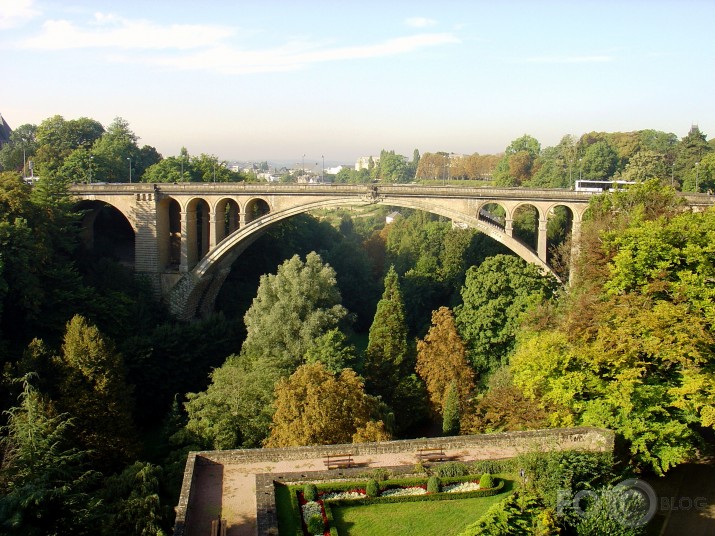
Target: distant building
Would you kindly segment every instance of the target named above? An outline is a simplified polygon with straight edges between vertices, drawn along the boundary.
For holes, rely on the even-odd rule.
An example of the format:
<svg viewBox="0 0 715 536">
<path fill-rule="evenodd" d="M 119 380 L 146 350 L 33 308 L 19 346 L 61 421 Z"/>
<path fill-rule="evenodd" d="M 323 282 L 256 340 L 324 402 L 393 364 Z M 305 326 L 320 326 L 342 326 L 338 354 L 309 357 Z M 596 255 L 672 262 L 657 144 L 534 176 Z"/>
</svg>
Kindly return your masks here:
<svg viewBox="0 0 715 536">
<path fill-rule="evenodd" d="M 396 219 L 401 217 L 401 213 L 397 211 L 393 211 L 386 216 L 385 220 L 387 224 L 393 223 Z"/>
<path fill-rule="evenodd" d="M 0 147 L 5 144 L 10 142 L 10 138 L 12 130 L 9 126 L 5 121 L 0 113 Z"/>
<path fill-rule="evenodd" d="M 359 171 L 362 169 L 369 169 L 370 159 L 372 159 L 374 166 L 378 164 L 380 160 L 380 156 L 374 157 L 376 156 L 363 156 L 358 159 L 355 165 L 355 171 Z"/>
</svg>

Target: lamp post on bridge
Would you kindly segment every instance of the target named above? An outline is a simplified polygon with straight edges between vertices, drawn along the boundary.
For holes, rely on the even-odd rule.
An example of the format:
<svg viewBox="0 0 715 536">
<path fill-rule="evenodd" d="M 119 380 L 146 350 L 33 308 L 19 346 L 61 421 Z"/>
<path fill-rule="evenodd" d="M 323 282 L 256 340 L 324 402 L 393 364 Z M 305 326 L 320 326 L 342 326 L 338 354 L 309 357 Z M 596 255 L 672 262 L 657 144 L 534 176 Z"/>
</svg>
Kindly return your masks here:
<svg viewBox="0 0 715 536">
<path fill-rule="evenodd" d="M 89 160 L 88 168 L 89 172 L 88 177 L 88 183 L 91 184 L 92 182 L 92 171 L 93 155 L 90 155 Z"/>
<path fill-rule="evenodd" d="M 131 158 L 127 156 L 127 160 L 129 161 L 129 182 L 131 185 L 132 181 L 132 165 Z"/>
<path fill-rule="evenodd" d="M 321 155 L 322 161 L 321 178 L 321 183 L 324 183 L 324 169 L 325 171 L 324 162 L 324 155 Z"/>
</svg>

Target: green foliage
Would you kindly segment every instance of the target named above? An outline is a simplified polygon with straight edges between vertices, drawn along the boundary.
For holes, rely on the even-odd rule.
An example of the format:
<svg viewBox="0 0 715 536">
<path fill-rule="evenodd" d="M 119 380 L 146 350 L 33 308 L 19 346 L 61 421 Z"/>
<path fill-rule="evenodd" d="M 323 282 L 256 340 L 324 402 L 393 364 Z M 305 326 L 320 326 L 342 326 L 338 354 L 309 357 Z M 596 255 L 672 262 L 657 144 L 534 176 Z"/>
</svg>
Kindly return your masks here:
<svg viewBox="0 0 715 536">
<path fill-rule="evenodd" d="M 397 274 L 392 266 L 385 277 L 385 287 L 382 297 L 378 304 L 374 319 L 370 328 L 368 345 L 366 350 L 365 363 L 365 372 L 369 390 L 377 395 L 381 395 L 386 402 L 390 403 L 393 398 L 393 390 L 401 375 L 401 370 L 408 356 L 407 337 L 404 308 Z"/>
<path fill-rule="evenodd" d="M 442 425 L 442 431 L 444 435 L 449 436 L 458 435 L 460 428 L 460 407 L 459 396 L 456 385 L 456 381 L 454 381 L 449 384 L 445 395 L 444 402 Z"/>
<path fill-rule="evenodd" d="M 111 535 L 119 533 L 129 535 L 141 536 L 150 535 L 162 536 L 166 534 L 162 529 L 162 523 L 165 512 L 159 496 L 160 480 L 162 473 L 161 468 L 144 462 L 136 462 L 124 469 L 121 473 L 108 478 L 102 491 L 104 517 L 101 534 Z"/>
<path fill-rule="evenodd" d="M 607 486 L 602 488 L 594 493 L 587 504 L 581 505 L 585 511 L 577 522 L 576 531 L 577 536 L 599 536 L 605 534 L 617 536 L 637 536 L 645 533 L 645 527 L 639 525 L 630 526 L 634 522 L 642 518 L 648 509 L 648 505 L 644 503 L 644 497 L 637 493 L 626 493 L 616 487 Z"/>
<path fill-rule="evenodd" d="M 57 414 L 47 402 L 31 384 L 29 378 L 25 376 L 19 405 L 7 411 L 7 425 L 0 428 L 0 447 L 4 453 L 0 472 L 0 530 L 1 534 L 40 536 L 48 534 L 90 534 L 90 521 L 93 516 L 93 509 L 99 505 L 91 493 L 101 475 L 86 468 L 87 452 L 75 447 L 73 423 L 67 414 Z"/>
<path fill-rule="evenodd" d="M 137 451 L 137 438 L 131 416 L 132 406 L 131 389 L 126 382 L 126 373 L 122 356 L 116 352 L 114 345 L 103 337 L 98 328 L 77 314 L 67 325 L 61 353 L 55 361 L 60 377 L 58 406 L 76 418 L 77 438 L 84 447 L 92 452 L 92 457 L 100 467 L 113 468 L 123 461 L 129 460 Z"/>
<path fill-rule="evenodd" d="M 427 493 L 440 493 L 441 482 L 438 476 L 433 475 L 428 478 L 426 489 Z"/>
<path fill-rule="evenodd" d="M 305 362 L 308 364 L 318 362 L 322 363 L 326 369 L 336 374 L 346 368 L 353 368 L 356 359 L 354 346 L 349 344 L 346 337 L 338 328 L 329 331 L 318 337 L 313 346 L 308 349 L 305 355 Z"/>
<path fill-rule="evenodd" d="M 379 496 L 380 492 L 380 487 L 378 482 L 374 479 L 369 479 L 365 487 L 367 497 L 373 498 Z"/>
<path fill-rule="evenodd" d="M 484 516 L 461 532 L 458 536 L 510 536 L 516 534 L 526 534 L 543 536 L 559 535 L 559 530 L 554 522 L 553 517 L 543 511 L 543 506 L 538 497 L 527 493 L 517 492 L 491 507 Z"/>
<path fill-rule="evenodd" d="M 317 486 L 313 483 L 306 483 L 303 488 L 303 495 L 306 501 L 313 501 L 317 500 L 318 494 Z"/>
<path fill-rule="evenodd" d="M 307 255 L 304 263 L 297 254 L 277 268 L 278 273 L 262 276 L 257 295 L 244 317 L 247 334 L 240 353 L 252 360 L 269 360 L 277 366 L 290 373 L 300 364 L 307 351 L 321 335 L 337 327 L 348 313 L 341 304 L 341 298 L 336 282 L 334 269 L 323 263 L 319 255 L 313 252 Z"/>
<path fill-rule="evenodd" d="M 321 515 L 315 514 L 308 519 L 306 526 L 308 534 L 315 535 L 322 535 L 324 531 L 324 523 L 323 519 Z"/>
<path fill-rule="evenodd" d="M 447 462 L 439 465 L 434 470 L 437 476 L 444 477 L 454 477 L 463 476 L 469 474 L 469 467 L 462 462 Z"/>
<path fill-rule="evenodd" d="M 490 473 L 484 473 L 480 478 L 479 482 L 480 488 L 484 489 L 488 489 L 494 487 L 494 480 Z"/>
<path fill-rule="evenodd" d="M 259 447 L 269 431 L 273 409 L 273 397 L 274 385 L 283 373 L 267 360 L 251 360 L 243 356 L 231 355 L 224 364 L 211 373 L 211 384 L 204 392 L 186 394 L 187 401 L 185 406 L 188 416 L 187 430 L 194 435 L 205 448 L 224 449 L 243 447 Z"/>
<path fill-rule="evenodd" d="M 468 345 L 470 357 L 475 368 L 479 371 L 489 371 L 506 362 L 509 352 L 513 349 L 516 335 L 520 329 L 523 314 L 530 307 L 552 297 L 557 287 L 557 281 L 552 277 L 543 275 L 537 267 L 513 256 L 498 255 L 488 259 L 478 267 L 470 267 L 462 292 L 463 304 L 455 309 L 457 325 L 464 340 Z"/>
</svg>

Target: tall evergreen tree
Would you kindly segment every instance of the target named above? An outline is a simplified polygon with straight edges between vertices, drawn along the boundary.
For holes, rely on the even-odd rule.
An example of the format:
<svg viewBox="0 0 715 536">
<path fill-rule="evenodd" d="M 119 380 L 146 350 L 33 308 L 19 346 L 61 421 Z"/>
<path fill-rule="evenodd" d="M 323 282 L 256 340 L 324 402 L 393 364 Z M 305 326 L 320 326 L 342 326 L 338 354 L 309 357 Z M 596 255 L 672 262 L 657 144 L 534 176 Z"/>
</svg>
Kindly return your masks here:
<svg viewBox="0 0 715 536">
<path fill-rule="evenodd" d="M 99 475 L 86 469 L 87 452 L 76 448 L 71 437 L 74 431 L 72 423 L 67 414 L 56 414 L 40 394 L 25 377 L 19 405 L 7 411 L 8 423 L 0 432 L 0 534 L 30 536 L 90 534 L 89 523 L 92 508 L 96 505 L 87 491 L 97 482 Z"/>
<path fill-rule="evenodd" d="M 129 460 L 136 452 L 136 434 L 131 417 L 132 403 L 131 389 L 127 383 L 123 358 L 115 349 L 112 343 L 104 338 L 97 327 L 88 323 L 82 316 L 76 315 L 67 325 L 61 354 L 55 361 L 60 371 L 58 407 L 76 419 L 77 436 L 81 445 L 92 451 L 92 456 L 101 468 L 116 468 L 119 463 Z"/>
<path fill-rule="evenodd" d="M 418 341 L 416 370 L 425 382 L 433 408 L 437 412 L 444 414 L 446 410 L 446 402 L 448 390 L 452 384 L 456 388 L 458 404 L 463 407 L 474 388 L 474 372 L 467 360 L 467 353 L 465 345 L 458 333 L 452 312 L 446 307 L 442 307 L 432 313 L 432 326 L 423 340 Z"/>
<path fill-rule="evenodd" d="M 385 277 L 383 296 L 378 303 L 374 319 L 369 331 L 369 341 L 366 349 L 365 366 L 366 377 L 371 391 L 380 396 L 389 404 L 392 400 L 392 393 L 401 376 L 402 369 L 408 357 L 407 330 L 404 307 L 397 273 L 392 265 Z"/>
</svg>

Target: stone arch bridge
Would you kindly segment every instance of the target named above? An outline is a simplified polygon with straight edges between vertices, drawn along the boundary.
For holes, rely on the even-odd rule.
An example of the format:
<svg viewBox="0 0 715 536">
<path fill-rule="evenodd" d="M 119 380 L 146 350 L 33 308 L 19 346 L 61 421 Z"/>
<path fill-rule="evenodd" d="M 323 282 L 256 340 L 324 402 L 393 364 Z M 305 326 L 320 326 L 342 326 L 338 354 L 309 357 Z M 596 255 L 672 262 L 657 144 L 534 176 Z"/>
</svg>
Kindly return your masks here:
<svg viewBox="0 0 715 536">
<path fill-rule="evenodd" d="M 74 184 L 69 191 L 78 200 L 78 208 L 85 210 L 84 237 L 89 246 L 93 243 L 95 222 L 102 209 L 109 205 L 124 216 L 133 238 L 133 265 L 136 273 L 149 279 L 177 317 L 188 320 L 199 314 L 205 316 L 213 310 L 216 297 L 236 258 L 272 225 L 286 218 L 317 209 L 380 203 L 385 205 L 423 210 L 449 218 L 460 224 L 475 228 L 502 243 L 519 256 L 547 271 L 547 220 L 557 206 L 569 210 L 573 243 L 577 240 L 581 222 L 591 194 L 557 189 L 430 187 L 415 185 L 357 185 L 208 183 L 108 184 Z M 534 207 L 538 216 L 537 244 L 535 250 L 514 237 L 512 222 L 516 211 L 525 204 Z M 497 214 L 492 210 L 496 204 L 502 209 Z M 689 202 L 697 205 L 699 197 Z M 702 204 L 712 204 L 708 197 Z"/>
</svg>

